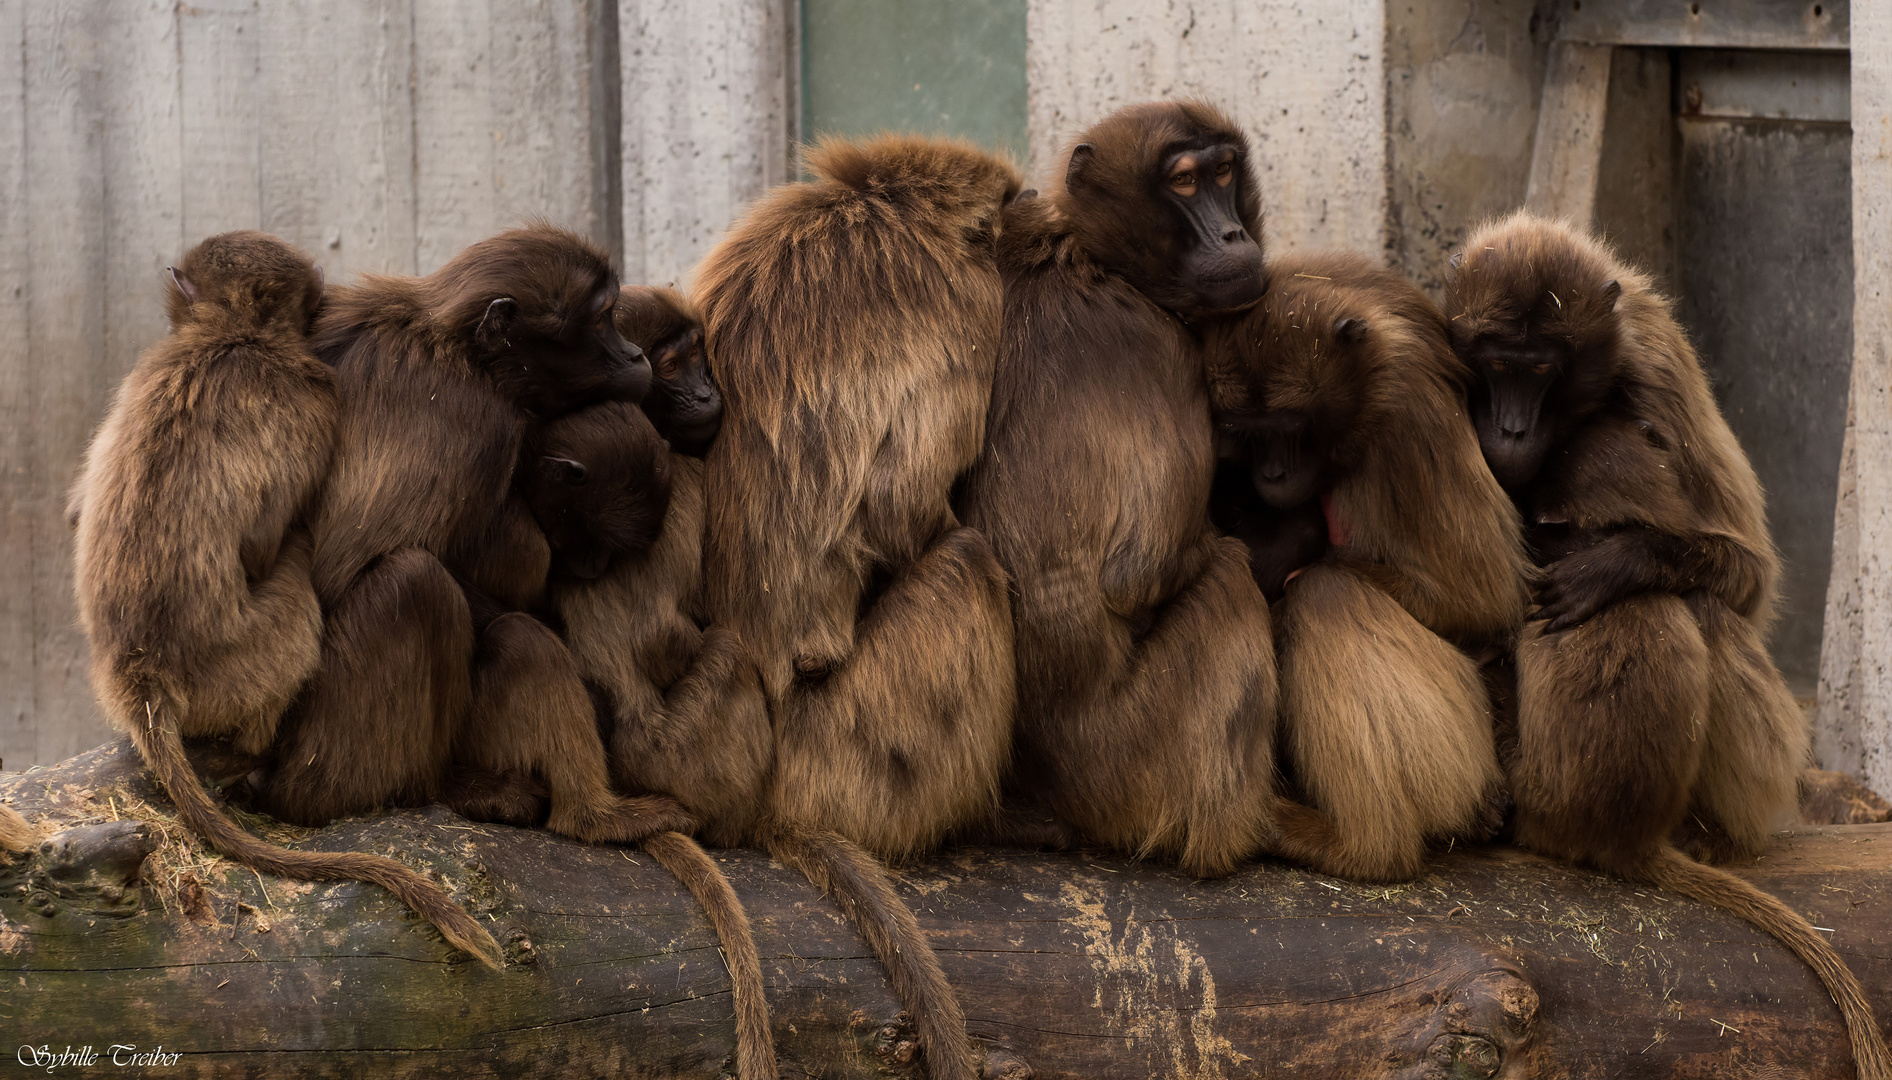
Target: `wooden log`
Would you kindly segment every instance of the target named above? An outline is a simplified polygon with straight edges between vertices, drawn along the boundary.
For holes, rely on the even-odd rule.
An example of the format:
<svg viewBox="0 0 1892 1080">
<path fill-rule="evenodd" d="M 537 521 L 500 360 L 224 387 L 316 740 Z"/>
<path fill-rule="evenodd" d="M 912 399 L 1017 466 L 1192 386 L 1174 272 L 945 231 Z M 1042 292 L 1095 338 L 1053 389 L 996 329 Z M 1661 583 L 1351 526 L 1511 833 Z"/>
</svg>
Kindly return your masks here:
<svg viewBox="0 0 1892 1080">
<path fill-rule="evenodd" d="M 1769 938 L 1698 904 L 1555 865 L 1506 847 L 1443 852 L 1419 881 L 1390 887 L 1352 885 L 1267 860 L 1222 881 L 1195 881 L 1150 865 L 1104 856 L 964 849 L 903 870 L 901 885 L 961 996 L 991 1077 L 1092 1078 L 1295 1076 L 1421 1078 L 1562 1077 L 1851 1077 L 1850 1055 L 1834 1008 L 1809 971 Z M 726 972 L 706 921 L 679 885 L 639 851 L 578 845 L 542 833 L 469 823 L 435 807 L 301 831 L 249 816 L 245 825 L 300 847 L 380 851 L 428 869 L 493 927 L 512 961 L 506 972 L 485 971 L 372 886 L 281 882 L 209 855 L 179 828 L 122 743 L 44 769 L 0 778 L 0 799 L 53 831 L 39 849 L 0 868 L 0 1010 L 20 1061 L 89 1048 L 99 1068 L 162 1048 L 164 1073 L 183 1076 L 520 1076 L 715 1077 L 727 1074 L 734 1038 Z M 899 1008 L 863 941 L 809 884 L 754 851 L 717 853 L 755 921 L 784 1077 L 923 1076 Z M 1741 872 L 1826 927 L 1885 1015 L 1892 1015 L 1892 823 L 1803 829 Z"/>
</svg>

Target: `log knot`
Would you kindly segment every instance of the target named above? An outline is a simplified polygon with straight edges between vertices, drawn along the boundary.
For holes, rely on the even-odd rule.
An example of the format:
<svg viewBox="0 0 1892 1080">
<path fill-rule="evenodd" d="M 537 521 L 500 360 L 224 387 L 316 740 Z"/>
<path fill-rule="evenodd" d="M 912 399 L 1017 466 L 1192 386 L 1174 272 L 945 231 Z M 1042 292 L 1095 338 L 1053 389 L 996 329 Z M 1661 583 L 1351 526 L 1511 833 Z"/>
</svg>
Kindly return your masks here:
<svg viewBox="0 0 1892 1080">
<path fill-rule="evenodd" d="M 148 826 L 140 822 L 116 821 L 65 830 L 43 841 L 23 860 L 16 860 L 0 870 L 0 882 L 5 883 L 6 891 L 22 899 L 30 910 L 49 918 L 64 908 L 103 916 L 126 917 L 137 914 L 143 907 L 141 871 L 145 859 L 156 847 Z"/>
</svg>

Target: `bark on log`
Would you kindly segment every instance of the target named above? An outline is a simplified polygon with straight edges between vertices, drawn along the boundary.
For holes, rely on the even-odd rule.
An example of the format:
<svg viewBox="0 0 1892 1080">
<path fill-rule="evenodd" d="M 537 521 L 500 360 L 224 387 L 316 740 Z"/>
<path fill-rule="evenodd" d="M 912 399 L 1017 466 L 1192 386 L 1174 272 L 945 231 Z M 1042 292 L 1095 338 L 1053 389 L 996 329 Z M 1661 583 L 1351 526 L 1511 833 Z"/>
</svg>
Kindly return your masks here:
<svg viewBox="0 0 1892 1080">
<path fill-rule="evenodd" d="M 1736 920 L 1675 897 L 1578 872 L 1502 847 L 1445 852 L 1416 883 L 1363 887 L 1266 861 L 1223 881 L 1201 882 L 1116 857 L 965 850 L 904 870 L 902 887 L 957 988 L 992 1077 L 1091 1078 L 1300 1076 L 1381 1078 L 1658 1077 L 1851 1077 L 1850 1055 L 1835 1009 L 1810 973 L 1784 949 Z M 267 879 L 208 854 L 177 826 L 123 744 L 112 744 L 53 768 L 0 778 L 0 799 L 57 832 L 27 857 L 0 864 L 0 1014 L 15 1058 L 91 1047 L 97 1072 L 135 1054 L 181 1054 L 149 1070 L 179 1076 L 719 1077 L 734 1043 L 726 974 L 709 927 L 684 890 L 645 854 L 464 821 L 436 807 L 301 831 L 246 817 L 247 826 L 309 848 L 374 850 L 432 870 L 497 932 L 513 963 L 498 974 L 447 950 L 440 937 L 376 888 Z M 755 922 L 784 1077 L 922 1076 L 897 1005 L 862 940 L 807 883 L 756 852 L 718 853 Z M 1802 829 L 1741 873 L 1826 927 L 1885 1017 L 1892 1014 L 1892 823 Z"/>
</svg>

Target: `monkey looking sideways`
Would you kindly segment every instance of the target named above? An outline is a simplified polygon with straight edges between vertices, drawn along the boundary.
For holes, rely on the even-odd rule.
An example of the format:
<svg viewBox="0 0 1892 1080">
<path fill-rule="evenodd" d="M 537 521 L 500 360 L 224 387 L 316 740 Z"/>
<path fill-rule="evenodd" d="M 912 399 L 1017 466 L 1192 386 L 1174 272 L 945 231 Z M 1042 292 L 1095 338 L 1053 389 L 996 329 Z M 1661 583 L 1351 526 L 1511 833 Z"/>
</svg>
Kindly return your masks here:
<svg viewBox="0 0 1892 1080">
<path fill-rule="evenodd" d="M 983 535 L 961 526 L 949 503 L 953 484 L 979 453 L 997 350 L 1002 290 L 994 253 L 1002 208 L 1020 187 L 1011 167 L 965 143 L 889 135 L 864 142 L 824 141 L 805 156 L 814 181 L 776 187 L 754 204 L 696 270 L 693 299 L 702 307 L 707 355 L 725 406 L 721 429 L 705 461 L 704 593 L 706 613 L 719 629 L 736 635 L 759 676 L 773 731 L 770 767 L 753 840 L 836 896 L 873 947 L 916 1024 L 930 1073 L 940 1080 L 970 1080 L 979 1070 L 958 1004 L 924 936 L 873 857 L 901 858 L 934 848 L 952 828 L 990 813 L 1006 763 L 1013 705 L 1010 615 L 1004 574 Z M 673 791 L 689 807 L 699 793 Z"/>
<path fill-rule="evenodd" d="M 967 524 L 986 533 L 1014 583 L 1017 677 L 1016 786 L 1095 843 L 1172 861 L 1196 876 L 1224 876 L 1256 854 L 1296 841 L 1296 858 L 1324 858 L 1332 831 L 1318 814 L 1282 800 L 1275 788 L 1276 674 L 1268 609 L 1241 541 L 1217 535 L 1207 515 L 1216 458 L 1200 326 L 1253 306 L 1263 292 L 1259 198 L 1244 139 L 1235 123 L 1204 103 L 1145 104 L 1121 110 L 1086 131 L 1069 153 L 1061 189 L 1010 206 L 998 252 L 1006 286 L 1003 336 L 985 445 L 961 499 Z"/>
<path fill-rule="evenodd" d="M 1684 854 L 1677 844 L 1713 859 L 1757 856 L 1774 821 L 1791 813 L 1809 745 L 1805 721 L 1764 648 L 1778 570 L 1757 478 L 1713 400 L 1706 377 L 1666 299 L 1598 241 L 1561 224 L 1521 213 L 1474 232 L 1446 290 L 1453 345 L 1472 376 L 1471 412 L 1485 458 L 1518 507 L 1542 575 L 1538 609 L 1516 652 L 1517 741 L 1504 762 L 1516 804 L 1515 839 L 1527 848 L 1679 893 L 1739 916 L 1776 937 L 1812 968 L 1840 1007 L 1862 1080 L 1892 1078 L 1892 1060 L 1859 983 L 1830 944 L 1787 905 L 1745 881 Z"/>
<path fill-rule="evenodd" d="M 1488 697 L 1478 665 L 1463 652 L 1508 649 L 1525 617 L 1527 563 L 1516 511 L 1485 465 L 1465 407 L 1465 379 L 1436 306 L 1405 278 L 1353 253 L 1293 254 L 1270 262 L 1268 294 L 1247 316 L 1211 326 L 1210 382 L 1222 454 L 1241 484 L 1230 494 L 1225 471 L 1210 513 L 1248 541 L 1259 585 L 1282 596 L 1273 611 L 1287 771 L 1310 804 L 1333 819 L 1340 846 L 1328 868 L 1355 879 L 1398 880 L 1419 872 L 1430 840 L 1482 839 L 1490 832 L 1501 786 Z M 1318 546 L 1307 538 L 1309 517 L 1319 522 Z"/>
<path fill-rule="evenodd" d="M 266 752 L 284 709 L 319 665 L 323 615 L 310 579 L 311 542 L 302 522 L 330 465 L 338 416 L 333 374 L 311 354 L 305 336 L 323 295 L 322 274 L 304 254 L 261 232 L 234 232 L 203 240 L 173 269 L 166 302 L 173 333 L 143 356 L 123 384 L 89 449 L 76 493 L 75 597 L 91 650 L 91 679 L 103 710 L 132 740 L 187 824 L 220 852 L 246 865 L 292 880 L 364 880 L 390 889 L 462 949 L 497 967 L 500 953 L 492 937 L 425 876 L 390 859 L 365 854 L 292 852 L 248 835 L 223 816 L 184 756 L 183 738 L 219 738 L 243 755 Z"/>
</svg>

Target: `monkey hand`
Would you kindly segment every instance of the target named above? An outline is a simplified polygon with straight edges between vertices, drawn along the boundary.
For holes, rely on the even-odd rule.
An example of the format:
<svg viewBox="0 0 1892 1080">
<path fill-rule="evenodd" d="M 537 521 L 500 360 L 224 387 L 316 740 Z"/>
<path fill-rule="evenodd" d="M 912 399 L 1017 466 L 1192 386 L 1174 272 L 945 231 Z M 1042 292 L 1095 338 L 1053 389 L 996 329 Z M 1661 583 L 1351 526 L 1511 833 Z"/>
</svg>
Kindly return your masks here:
<svg viewBox="0 0 1892 1080">
<path fill-rule="evenodd" d="M 1535 617 L 1550 620 L 1545 632 L 1556 632 L 1576 626 L 1623 598 L 1649 589 L 1653 584 L 1635 571 L 1641 561 L 1635 557 L 1633 536 L 1616 534 L 1584 549 L 1562 557 L 1544 568 L 1536 593 L 1539 608 Z"/>
</svg>

